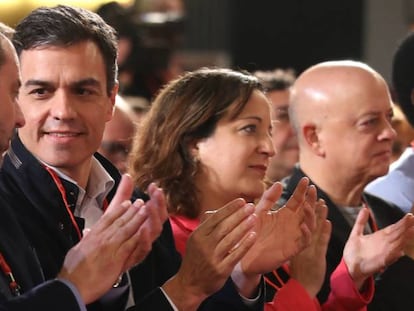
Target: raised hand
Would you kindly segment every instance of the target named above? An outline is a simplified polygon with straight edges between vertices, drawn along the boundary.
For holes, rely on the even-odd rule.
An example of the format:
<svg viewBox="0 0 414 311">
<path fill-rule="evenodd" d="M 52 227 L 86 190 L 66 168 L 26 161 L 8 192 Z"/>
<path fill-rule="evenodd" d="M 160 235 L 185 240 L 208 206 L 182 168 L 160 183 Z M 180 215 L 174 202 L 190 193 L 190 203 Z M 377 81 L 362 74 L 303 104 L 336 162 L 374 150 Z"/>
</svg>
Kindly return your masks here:
<svg viewBox="0 0 414 311">
<path fill-rule="evenodd" d="M 308 246 L 311 240 L 311 233 L 315 226 L 315 213 L 314 209 L 316 202 L 316 190 L 314 186 L 308 186 L 309 182 L 308 178 L 304 177 L 299 182 L 294 192 L 287 202 L 285 206 L 276 211 L 271 211 L 271 209 L 279 198 L 282 191 L 282 187 L 280 183 L 276 183 L 265 192 L 257 206 L 256 211 L 258 219 L 255 229 L 257 233 L 257 241 L 241 262 L 242 269 L 246 275 L 253 274 L 261 274 L 266 273 L 275 269 Z"/>
<path fill-rule="evenodd" d="M 187 242 L 186 253 L 179 271 L 176 275 L 162 286 L 179 310 L 195 310 L 202 301 L 222 287 L 236 265 L 252 246 L 256 239 L 256 234 L 253 230 L 256 220 L 254 213 L 255 207 L 251 204 L 246 204 L 243 199 L 236 199 L 220 209 L 216 211 L 204 221 L 200 225 L 192 234 Z"/>
<path fill-rule="evenodd" d="M 326 269 L 326 254 L 331 232 L 331 223 L 326 219 L 328 211 L 328 209 L 324 201 L 321 198 L 317 203 L 315 208 L 316 218 L 316 229 L 312 236 L 311 244 L 291 259 L 289 264 L 291 277 L 300 282 L 307 291 L 311 297 L 315 297 L 322 285 L 325 277 Z"/>
<path fill-rule="evenodd" d="M 129 252 L 129 258 L 125 261 L 124 270 L 125 271 L 143 260 L 151 249 L 152 243 L 161 233 L 163 225 L 168 218 L 168 214 L 166 202 L 164 194 L 161 188 L 158 187 L 152 182 L 147 189 L 147 193 L 149 194 L 150 198 L 142 208 L 144 213 L 147 217 L 136 233 L 130 239 L 127 243 L 124 243 L 125 252 Z M 142 205 L 142 200 L 137 200 L 132 204 L 138 206 Z M 128 245 L 131 248 L 127 248 Z"/>
<path fill-rule="evenodd" d="M 364 228 L 368 221 L 370 212 L 367 208 L 363 208 L 358 215 L 357 219 L 352 230 L 344 249 L 343 257 L 351 276 L 355 282 L 358 288 L 361 288 L 366 279 L 391 264 L 404 255 L 404 250 L 408 242 L 413 239 L 414 217 L 412 214 L 407 214 L 400 220 L 396 223 L 388 226 L 380 230 L 370 234 L 363 234 Z"/>
<path fill-rule="evenodd" d="M 145 205 L 142 200 L 136 200 L 133 205 L 129 200 L 133 189 L 132 180 L 128 175 L 124 175 L 116 193 L 107 210 L 97 223 L 93 226 L 77 245 L 72 248 L 67 254 L 61 271 L 57 277 L 68 280 L 75 285 L 85 303 L 90 303 L 98 298 L 111 288 L 117 279 L 127 268 L 143 259 L 149 253 L 153 241 L 161 231 L 157 224 L 164 221 L 165 207 L 154 203 Z M 151 190 L 155 200 L 162 200 L 162 191 L 156 187 Z M 148 227 L 157 227 L 151 229 Z"/>
</svg>

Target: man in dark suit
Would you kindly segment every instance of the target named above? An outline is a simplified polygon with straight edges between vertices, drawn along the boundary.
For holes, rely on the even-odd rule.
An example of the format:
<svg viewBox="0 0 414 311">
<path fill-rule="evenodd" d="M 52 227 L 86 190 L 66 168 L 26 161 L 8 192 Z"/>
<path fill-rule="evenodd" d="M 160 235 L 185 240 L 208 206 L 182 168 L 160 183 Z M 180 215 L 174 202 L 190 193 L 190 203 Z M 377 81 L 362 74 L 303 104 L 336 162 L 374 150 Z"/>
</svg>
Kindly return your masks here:
<svg viewBox="0 0 414 311">
<path fill-rule="evenodd" d="M 150 245 L 162 229 L 153 227 L 154 234 L 143 234 L 143 230 L 148 230 L 148 226 L 158 218 L 162 221 L 166 219 L 166 210 L 151 214 L 145 212 L 137 213 L 139 204 L 132 205 L 128 202 L 132 191 L 132 181 L 125 177 L 116 196 L 109 207 L 107 212 L 84 239 L 68 252 L 64 260 L 63 266 L 56 278 L 48 281 L 44 280 L 43 272 L 36 256 L 26 238 L 13 212 L 12 198 L 0 195 L 0 310 L 66 310 L 70 311 L 85 310 L 85 303 L 91 302 L 105 293 L 113 285 L 120 274 L 133 264 L 143 259 L 150 249 Z M 4 152 L 9 147 L 9 141 L 14 129 L 24 125 L 24 118 L 17 104 L 17 96 L 20 85 L 20 77 L 17 56 L 11 43 L 3 34 L 0 26 L 0 152 Z"/>
<path fill-rule="evenodd" d="M 364 193 L 364 187 L 372 180 L 387 173 L 390 161 L 392 143 L 396 135 L 391 125 L 392 105 L 387 84 L 379 74 L 365 64 L 349 61 L 339 61 L 322 63 L 314 66 L 303 73 L 293 86 L 289 112 L 292 123 L 298 135 L 300 152 L 299 161 L 292 175 L 284 180 L 284 188 L 283 199 L 287 199 L 301 177 L 307 176 L 318 189 L 318 195 L 325 200 L 328 207 L 328 218 L 332 224 L 332 233 L 327 252 L 327 271 L 324 284 L 318 296 L 321 302 L 325 301 L 329 292 L 329 278 L 343 256 L 347 257 L 344 247 L 360 209 L 368 207 L 371 215 L 365 232 L 372 232 L 394 223 L 404 217 L 404 213 L 396 207 L 376 197 Z M 385 261 L 387 249 L 375 248 L 366 251 L 373 251 L 384 268 L 375 278 L 376 291 L 372 301 L 368 306 L 368 310 L 408 310 L 412 304 L 414 288 L 411 284 L 414 273 L 412 246 L 409 241 L 405 247 L 405 255 L 394 263 Z M 364 271 L 367 267 L 349 264 L 348 268 L 351 273 Z M 392 229 L 384 232 L 392 235 Z"/>
</svg>

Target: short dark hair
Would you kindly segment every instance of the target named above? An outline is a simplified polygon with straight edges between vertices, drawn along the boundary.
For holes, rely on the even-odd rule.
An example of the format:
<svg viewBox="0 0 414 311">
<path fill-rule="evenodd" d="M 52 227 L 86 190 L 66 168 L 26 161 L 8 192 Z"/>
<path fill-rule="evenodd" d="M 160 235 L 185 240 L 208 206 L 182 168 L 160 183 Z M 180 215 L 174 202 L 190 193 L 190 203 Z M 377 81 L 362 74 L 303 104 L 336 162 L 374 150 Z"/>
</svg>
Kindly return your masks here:
<svg viewBox="0 0 414 311">
<path fill-rule="evenodd" d="M 257 71 L 253 73 L 260 81 L 264 87 L 266 91 L 282 91 L 290 88 L 293 84 L 296 78 L 295 71 L 292 69 L 284 69 L 278 68 L 271 71 Z"/>
<path fill-rule="evenodd" d="M 16 26 L 15 32 L 13 40 L 18 56 L 22 51 L 44 46 L 69 46 L 81 42 L 90 40 L 96 44 L 102 54 L 105 63 L 107 82 L 107 91 L 109 96 L 116 82 L 117 76 L 117 38 L 115 30 L 110 26 L 97 14 L 88 10 L 64 5 L 59 5 L 55 7 L 41 7 L 33 11 Z"/>
<path fill-rule="evenodd" d="M 394 55 L 392 67 L 392 81 L 398 104 L 400 105 L 402 111 L 411 125 L 414 126 L 414 105 L 411 100 L 411 94 L 414 89 L 414 33 L 411 33 L 407 36 L 406 36 L 397 49 Z"/>
</svg>

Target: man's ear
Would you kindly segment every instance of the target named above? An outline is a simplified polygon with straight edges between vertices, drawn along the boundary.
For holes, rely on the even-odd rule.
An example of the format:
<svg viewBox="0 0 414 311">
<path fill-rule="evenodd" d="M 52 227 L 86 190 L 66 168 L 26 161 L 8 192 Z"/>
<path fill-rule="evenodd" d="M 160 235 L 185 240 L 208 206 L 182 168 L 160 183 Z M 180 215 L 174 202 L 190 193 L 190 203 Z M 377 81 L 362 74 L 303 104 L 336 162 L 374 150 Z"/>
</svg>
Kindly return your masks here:
<svg viewBox="0 0 414 311">
<path fill-rule="evenodd" d="M 311 149 L 313 153 L 320 156 L 324 156 L 324 152 L 317 127 L 315 124 L 307 124 L 303 127 L 303 131 L 302 133 L 307 146 Z"/>
</svg>

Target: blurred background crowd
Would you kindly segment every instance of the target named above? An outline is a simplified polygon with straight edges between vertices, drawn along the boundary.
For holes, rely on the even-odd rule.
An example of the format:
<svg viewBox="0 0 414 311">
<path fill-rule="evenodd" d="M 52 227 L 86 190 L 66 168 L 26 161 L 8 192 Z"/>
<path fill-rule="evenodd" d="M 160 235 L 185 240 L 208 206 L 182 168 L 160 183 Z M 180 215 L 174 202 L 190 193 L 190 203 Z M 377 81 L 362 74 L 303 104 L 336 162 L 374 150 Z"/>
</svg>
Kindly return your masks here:
<svg viewBox="0 0 414 311">
<path fill-rule="evenodd" d="M 351 59 L 365 61 L 390 81 L 391 60 L 393 51 L 405 34 L 412 29 L 414 22 L 414 0 L 367 0 L 331 1 L 323 0 L 307 1 L 299 0 L 285 1 L 263 0 L 254 1 L 226 0 L 175 0 L 63 1 L 41 0 L 37 1 L 19 0 L 9 1 L 1 0 L 0 5 L 0 21 L 13 27 L 34 8 L 44 5 L 69 4 L 89 9 L 96 12 L 118 31 L 119 55 L 118 59 L 120 91 L 119 103 L 114 121 L 110 122 L 100 151 L 112 160 L 122 171 L 131 143 L 130 139 L 116 139 L 120 137 L 132 137 L 134 126 L 150 107 L 150 102 L 164 84 L 184 72 L 206 66 L 227 67 L 261 73 L 278 69 L 287 70 L 293 77 L 290 82 L 278 90 L 288 89 L 295 76 L 316 63 L 333 59 Z M 395 160 L 414 137 L 414 131 L 396 107 L 394 119 L 394 125 L 399 134 L 394 148 Z M 276 137 L 275 144 L 281 161 L 296 163 L 296 143 L 292 143 L 293 130 L 285 138 Z M 283 161 L 284 145 L 294 146 L 295 151 L 289 151 Z M 274 179 L 280 179 L 279 174 L 286 175 L 286 169 L 280 168 L 282 172 L 276 174 Z M 288 133 L 279 126 L 278 133 Z M 279 105 L 277 97 L 273 103 Z M 282 102 L 286 102 L 286 98 L 282 97 Z"/>
</svg>

